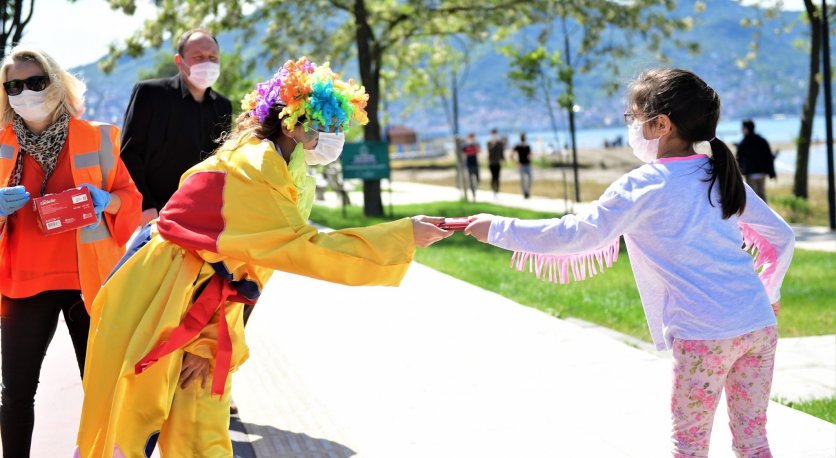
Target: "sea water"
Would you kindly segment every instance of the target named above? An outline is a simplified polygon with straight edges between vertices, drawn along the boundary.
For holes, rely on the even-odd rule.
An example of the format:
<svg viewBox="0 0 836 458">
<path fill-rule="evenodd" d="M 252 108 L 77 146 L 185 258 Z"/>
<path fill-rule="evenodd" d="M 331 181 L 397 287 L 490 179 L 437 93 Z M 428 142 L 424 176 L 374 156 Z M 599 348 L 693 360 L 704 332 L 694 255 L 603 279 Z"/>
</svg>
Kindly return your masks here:
<svg viewBox="0 0 836 458">
<path fill-rule="evenodd" d="M 767 118 L 754 118 L 757 133 L 764 137 L 773 147 L 773 153 L 777 153 L 776 168 L 779 173 L 792 173 L 795 169 L 796 151 L 794 147 L 789 148 L 785 147 L 777 148 L 779 144 L 793 143 L 798 134 L 800 126 L 800 118 L 778 115 Z M 605 142 L 614 142 L 620 137 L 623 144 L 627 146 L 627 128 L 621 125 L 600 128 L 580 129 L 576 132 L 576 140 L 579 148 L 602 148 Z M 827 169 L 824 116 L 815 116 L 812 136 L 813 144 L 810 150 L 809 173 L 826 175 Z M 567 147 L 569 143 L 568 134 L 564 131 L 558 133 L 557 141 L 552 132 L 533 132 L 527 135 L 527 142 L 540 153 L 558 151 L 560 147 Z M 741 130 L 741 120 L 726 120 L 718 125 L 717 136 L 724 141 L 735 151 L 734 144 L 740 142 L 743 136 Z M 519 132 L 499 132 L 508 137 L 509 148 L 519 142 Z M 484 151 L 484 145 L 487 140 L 487 134 L 478 137 Z"/>
</svg>

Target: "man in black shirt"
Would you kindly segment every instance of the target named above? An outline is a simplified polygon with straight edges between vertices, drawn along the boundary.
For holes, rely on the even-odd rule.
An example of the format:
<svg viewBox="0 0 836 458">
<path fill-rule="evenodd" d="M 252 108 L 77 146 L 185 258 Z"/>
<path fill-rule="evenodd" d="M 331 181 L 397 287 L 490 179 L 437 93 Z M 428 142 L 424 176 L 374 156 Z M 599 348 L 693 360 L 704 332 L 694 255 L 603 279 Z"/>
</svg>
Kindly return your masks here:
<svg viewBox="0 0 836 458">
<path fill-rule="evenodd" d="M 487 145 L 489 166 L 491 174 L 491 185 L 495 198 L 500 188 L 500 180 L 501 166 L 504 159 L 505 142 L 499 137 L 497 129 L 492 129 L 490 135 Z"/>
<path fill-rule="evenodd" d="M 531 148 L 527 143 L 525 133 L 520 134 L 520 143 L 515 146 L 514 150 L 518 158 L 520 174 L 520 183 L 524 198 L 528 199 L 530 196 L 530 192 L 532 180 L 531 161 Z"/>
<path fill-rule="evenodd" d="M 755 123 L 751 120 L 745 120 L 742 124 L 743 139 L 737 146 L 737 159 L 741 169 L 742 174 L 746 177 L 746 181 L 755 192 L 762 199 L 766 202 L 766 175 L 774 179 L 776 175 L 774 165 L 774 157 L 767 141 L 761 136 L 755 133 Z"/>
<path fill-rule="evenodd" d="M 142 81 L 136 84 L 126 113 L 122 134 L 121 157 L 143 197 L 142 225 L 157 217 L 158 213 L 178 187 L 180 177 L 185 171 L 211 154 L 218 145 L 217 141 L 223 133 L 231 128 L 231 102 L 210 88 L 220 74 L 218 41 L 206 29 L 194 29 L 182 35 L 174 60 L 180 72 L 173 77 Z"/>
</svg>

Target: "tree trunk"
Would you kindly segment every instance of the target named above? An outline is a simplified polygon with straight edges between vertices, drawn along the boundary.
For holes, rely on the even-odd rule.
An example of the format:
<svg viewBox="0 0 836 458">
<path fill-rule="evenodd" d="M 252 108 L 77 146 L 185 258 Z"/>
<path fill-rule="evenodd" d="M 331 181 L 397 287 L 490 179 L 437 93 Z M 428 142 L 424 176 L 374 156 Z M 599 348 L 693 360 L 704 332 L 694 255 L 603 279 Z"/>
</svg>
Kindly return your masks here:
<svg viewBox="0 0 836 458">
<path fill-rule="evenodd" d="M 8 39 L 8 35 L 7 22 L 8 18 L 7 14 L 8 10 L 8 4 L 7 0 L 2 0 L 2 3 L 0 3 L 0 54 L 5 58 L 7 51 L 6 47 Z"/>
<path fill-rule="evenodd" d="M 808 199 L 808 172 L 809 156 L 816 105 L 819 89 L 818 77 L 820 70 L 821 38 L 821 23 L 812 0 L 805 0 L 805 5 L 810 22 L 811 32 L 811 43 L 807 94 L 803 107 L 799 135 L 797 141 L 797 150 L 796 167 L 793 188 L 793 194 L 797 197 Z"/>
<path fill-rule="evenodd" d="M 581 202 L 576 140 L 575 123 L 575 116 L 574 107 L 575 103 L 574 94 L 574 73 L 571 73 L 569 78 L 566 82 L 567 90 L 570 101 L 568 108 L 567 106 L 572 153 L 574 186 L 575 196 L 575 202 Z M 564 43 L 566 65 L 572 69 L 571 55 L 571 51 L 569 39 L 569 35 L 566 23 L 566 17 L 562 16 L 562 24 Z"/>
<path fill-rule="evenodd" d="M 380 70 L 382 54 L 378 44 L 374 42 L 373 32 L 368 22 L 368 17 L 365 5 L 365 0 L 355 0 L 354 9 L 357 47 L 358 51 L 358 64 L 362 83 L 370 96 L 366 108 L 370 122 L 364 128 L 364 137 L 366 141 L 381 141 L 381 128 L 378 117 L 378 112 L 380 97 Z M 383 216 L 380 180 L 364 180 L 364 215 L 369 216 Z"/>
</svg>

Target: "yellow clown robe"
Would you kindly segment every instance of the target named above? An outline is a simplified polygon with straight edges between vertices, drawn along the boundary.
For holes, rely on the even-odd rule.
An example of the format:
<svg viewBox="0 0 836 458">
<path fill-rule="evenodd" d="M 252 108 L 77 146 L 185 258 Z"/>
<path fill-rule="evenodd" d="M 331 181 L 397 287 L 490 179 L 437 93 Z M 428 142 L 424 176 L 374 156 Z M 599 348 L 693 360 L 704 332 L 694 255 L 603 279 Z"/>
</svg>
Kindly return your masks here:
<svg viewBox="0 0 836 458">
<path fill-rule="evenodd" d="M 243 336 L 242 300 L 254 301 L 275 269 L 348 285 L 398 285 L 406 272 L 415 252 L 411 220 L 405 219 L 368 227 L 321 233 L 307 224 L 312 182 L 305 176 L 301 145 L 292 154 L 290 168 L 271 142 L 251 138 L 233 151 L 221 151 L 184 173 L 178 190 L 164 208 L 156 225 L 148 226 L 100 291 L 93 305 L 84 381 L 85 396 L 78 436 L 79 457 L 147 457 L 157 444 L 164 457 L 227 457 L 233 455 L 228 434 L 229 381 L 226 376 L 246 360 L 248 352 Z M 184 351 L 212 359 L 215 373 L 212 384 L 193 383 L 184 390 L 177 385 Z M 221 300 L 206 309 L 207 302 Z M 209 392 L 222 393 L 220 400 Z M 193 336 L 184 330 L 200 331 Z"/>
</svg>

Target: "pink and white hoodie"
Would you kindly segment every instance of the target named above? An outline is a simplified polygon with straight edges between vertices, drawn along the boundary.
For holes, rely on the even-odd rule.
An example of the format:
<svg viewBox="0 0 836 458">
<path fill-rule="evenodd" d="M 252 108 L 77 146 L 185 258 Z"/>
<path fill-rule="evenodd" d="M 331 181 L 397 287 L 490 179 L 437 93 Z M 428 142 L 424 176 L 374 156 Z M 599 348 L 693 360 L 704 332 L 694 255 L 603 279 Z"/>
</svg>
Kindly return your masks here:
<svg viewBox="0 0 836 458">
<path fill-rule="evenodd" d="M 777 323 L 771 305 L 780 298 L 780 287 L 792 259 L 794 242 L 793 230 L 747 186 L 745 212 L 724 220 L 719 202 L 719 186 L 715 182 L 710 203 L 708 197 L 709 158 L 703 154 L 685 157 L 662 159 L 633 170 L 615 181 L 586 212 L 557 219 L 529 220 L 495 217 L 490 227 L 488 243 L 513 251 L 512 265 L 520 270 L 529 270 L 542 279 L 565 283 L 572 277 L 577 281 L 602 271 L 616 260 L 619 247 L 619 236 L 623 235 L 653 341 L 658 349 L 672 348 L 673 339 L 723 339 L 738 336 Z"/>
</svg>

